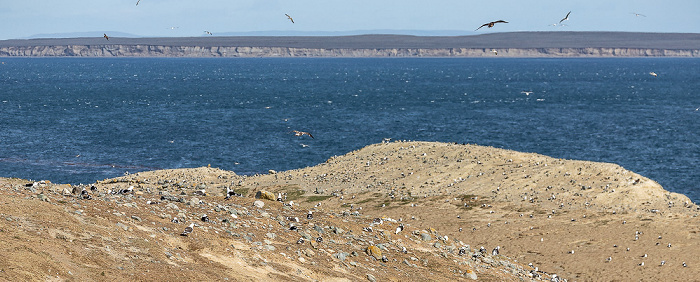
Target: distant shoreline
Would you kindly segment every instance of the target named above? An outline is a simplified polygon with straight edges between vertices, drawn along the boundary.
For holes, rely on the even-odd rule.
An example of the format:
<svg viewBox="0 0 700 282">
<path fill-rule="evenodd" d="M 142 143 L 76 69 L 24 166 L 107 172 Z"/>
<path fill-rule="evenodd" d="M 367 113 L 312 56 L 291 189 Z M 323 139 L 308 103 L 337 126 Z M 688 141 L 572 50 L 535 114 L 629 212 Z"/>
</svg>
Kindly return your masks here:
<svg viewBox="0 0 700 282">
<path fill-rule="evenodd" d="M 0 40 L 0 57 L 700 57 L 700 33 L 644 33 L 622 32 L 513 32 L 463 36 L 358 35 L 354 36 L 262 36 L 129 38 L 112 37 L 108 40 L 101 37 L 9 40 Z"/>
</svg>

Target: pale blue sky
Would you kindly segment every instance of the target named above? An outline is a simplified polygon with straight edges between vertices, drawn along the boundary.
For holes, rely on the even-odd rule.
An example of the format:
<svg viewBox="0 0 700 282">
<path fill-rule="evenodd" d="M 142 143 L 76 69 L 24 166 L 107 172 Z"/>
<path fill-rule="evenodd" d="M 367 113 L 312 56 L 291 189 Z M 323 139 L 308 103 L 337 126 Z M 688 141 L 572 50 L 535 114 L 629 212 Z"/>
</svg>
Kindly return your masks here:
<svg viewBox="0 0 700 282">
<path fill-rule="evenodd" d="M 202 36 L 205 29 L 214 33 L 264 31 L 305 31 L 404 30 L 461 30 L 470 35 L 481 24 L 496 20 L 505 20 L 511 23 L 496 25 L 493 29 L 483 28 L 476 33 L 518 31 L 544 31 L 557 30 L 580 31 L 627 31 L 700 33 L 700 20 L 696 14 L 700 9 L 700 0 L 672 0 L 666 1 L 650 0 L 628 1 L 595 0 L 583 1 L 549 0 L 499 0 L 491 1 L 443 0 L 352 0 L 346 1 L 318 0 L 141 0 L 138 6 L 134 0 L 0 0 L 0 39 L 24 38 L 37 34 L 46 34 L 80 32 L 95 32 L 98 37 L 103 32 L 121 32 L 142 36 Z M 572 11 L 570 18 L 563 27 L 549 26 L 564 17 L 568 11 Z M 294 25 L 285 17 L 285 12 L 295 19 Z M 639 13 L 647 16 L 636 16 L 632 13 Z"/>
</svg>

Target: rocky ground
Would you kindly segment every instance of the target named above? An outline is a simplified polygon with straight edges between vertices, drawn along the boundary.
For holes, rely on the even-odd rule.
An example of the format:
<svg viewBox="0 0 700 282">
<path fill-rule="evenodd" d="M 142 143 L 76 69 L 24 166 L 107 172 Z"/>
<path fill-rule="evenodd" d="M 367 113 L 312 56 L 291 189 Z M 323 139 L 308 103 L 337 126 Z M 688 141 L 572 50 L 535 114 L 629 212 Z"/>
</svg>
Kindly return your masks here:
<svg viewBox="0 0 700 282">
<path fill-rule="evenodd" d="M 253 176 L 239 176 L 233 172 L 210 168 L 179 169 L 136 173 L 83 186 L 73 186 L 18 179 L 0 179 L 0 238 L 4 255 L 0 257 L 0 278 L 4 280 L 177 280 L 189 278 L 212 280 L 292 280 L 446 281 L 475 279 L 490 281 L 541 280 L 587 281 L 592 280 L 693 280 L 700 276 L 698 207 L 685 196 L 665 191 L 656 182 L 612 164 L 556 159 L 539 155 L 472 145 L 420 142 L 394 142 L 371 145 L 312 167 Z M 238 194 L 226 199 L 227 188 Z M 194 224 L 191 233 L 182 235 L 184 229 Z"/>
</svg>

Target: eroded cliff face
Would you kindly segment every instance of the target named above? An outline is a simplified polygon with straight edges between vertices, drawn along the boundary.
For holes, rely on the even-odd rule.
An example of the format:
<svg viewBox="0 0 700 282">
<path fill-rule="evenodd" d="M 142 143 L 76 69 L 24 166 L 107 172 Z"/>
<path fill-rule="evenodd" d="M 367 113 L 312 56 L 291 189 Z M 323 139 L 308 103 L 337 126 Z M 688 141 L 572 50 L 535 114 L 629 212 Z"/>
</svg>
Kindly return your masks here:
<svg viewBox="0 0 700 282">
<path fill-rule="evenodd" d="M 0 56 L 7 57 L 700 57 L 700 49 L 652 49 L 630 48 L 531 48 L 527 49 L 513 48 L 496 49 L 497 55 L 492 49 L 474 48 L 452 48 L 430 49 L 397 48 L 375 49 L 325 49 L 278 47 L 212 47 L 178 46 L 136 45 L 66 45 L 62 46 L 44 46 L 4 47 L 0 48 Z"/>
</svg>

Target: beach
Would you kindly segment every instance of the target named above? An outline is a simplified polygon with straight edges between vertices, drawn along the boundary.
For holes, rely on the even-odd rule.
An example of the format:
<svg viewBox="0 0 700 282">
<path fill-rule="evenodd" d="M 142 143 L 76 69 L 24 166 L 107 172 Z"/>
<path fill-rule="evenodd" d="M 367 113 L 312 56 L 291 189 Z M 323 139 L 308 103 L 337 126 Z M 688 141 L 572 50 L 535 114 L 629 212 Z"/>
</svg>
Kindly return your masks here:
<svg viewBox="0 0 700 282">
<path fill-rule="evenodd" d="M 684 195 L 668 192 L 652 180 L 614 164 L 552 158 L 542 155 L 468 144 L 387 140 L 340 156 L 332 156 L 325 162 L 312 167 L 247 176 L 211 167 L 139 172 L 78 187 L 46 181 L 0 178 L 0 193 L 3 205 L 0 233 L 6 255 L 0 261 L 0 278 L 14 280 L 114 279 L 123 280 L 225 279 L 237 281 L 268 280 L 375 281 L 422 280 L 466 280 L 507 281 L 561 278 L 570 281 L 612 280 L 625 281 L 693 280 L 700 275 L 697 240 L 700 236 L 699 208 Z M 281 195 L 283 202 L 254 198 L 265 192 Z M 194 222 L 193 233 L 182 236 L 183 228 Z M 225 199 L 227 188 L 241 194 Z M 379 257 L 371 246 L 381 250 Z"/>
</svg>

